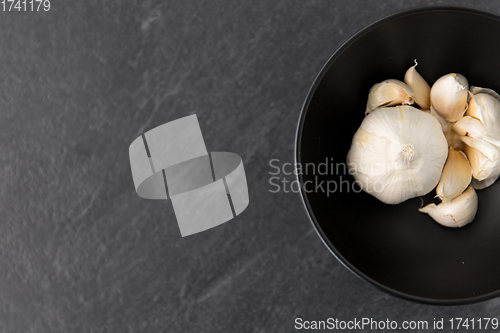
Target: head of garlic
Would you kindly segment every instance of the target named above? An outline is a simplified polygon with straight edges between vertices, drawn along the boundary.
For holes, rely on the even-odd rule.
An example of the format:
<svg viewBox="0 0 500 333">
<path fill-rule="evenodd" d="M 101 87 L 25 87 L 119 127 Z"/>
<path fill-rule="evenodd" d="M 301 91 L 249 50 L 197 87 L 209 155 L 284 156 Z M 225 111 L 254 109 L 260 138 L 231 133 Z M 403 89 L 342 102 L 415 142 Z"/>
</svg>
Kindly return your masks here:
<svg viewBox="0 0 500 333">
<path fill-rule="evenodd" d="M 370 89 L 365 114 L 368 114 L 378 107 L 387 106 L 391 106 L 399 104 L 410 105 L 414 103 L 414 95 L 412 90 L 404 83 L 398 80 L 393 79 L 389 79 L 376 84 Z"/>
<path fill-rule="evenodd" d="M 357 182 L 363 190 L 385 203 L 392 204 L 397 204 L 411 198 L 429 193 L 439 182 L 443 168 L 448 155 L 448 145 L 440 124 L 435 117 L 410 106 L 397 106 L 376 109 L 365 117 L 360 127 L 355 134 L 347 158 L 349 170 Z"/>
<path fill-rule="evenodd" d="M 452 73 L 454 74 L 448 74 L 443 76 L 436 81 L 431 88 L 430 95 L 431 104 L 440 115 L 450 122 L 454 122 L 460 119 L 466 111 L 469 91 L 468 90 L 468 81 L 463 75 Z"/>
</svg>

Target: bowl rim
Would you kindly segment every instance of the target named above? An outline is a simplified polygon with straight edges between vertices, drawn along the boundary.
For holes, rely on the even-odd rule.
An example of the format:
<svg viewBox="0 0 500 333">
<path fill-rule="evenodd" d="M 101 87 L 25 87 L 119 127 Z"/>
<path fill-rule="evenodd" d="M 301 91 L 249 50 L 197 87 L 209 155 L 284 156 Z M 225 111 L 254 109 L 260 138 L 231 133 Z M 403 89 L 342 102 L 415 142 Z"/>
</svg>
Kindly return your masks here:
<svg viewBox="0 0 500 333">
<path fill-rule="evenodd" d="M 341 55 L 346 49 L 360 38 L 375 29 L 392 20 L 406 16 L 426 12 L 452 11 L 480 15 L 496 21 L 500 23 L 500 16 L 474 8 L 466 6 L 450 5 L 428 5 L 407 9 L 390 14 L 375 21 L 357 32 L 339 46 L 328 59 L 319 72 L 310 87 L 303 104 L 300 113 L 295 136 L 294 153 L 294 161 L 295 165 L 301 162 L 301 145 L 304 124 L 308 109 L 316 90 L 324 76 L 331 66 Z M 339 262 L 357 277 L 370 283 L 380 290 L 397 297 L 407 300 L 420 303 L 434 305 L 462 305 L 480 302 L 492 299 L 500 296 L 500 290 L 482 295 L 470 297 L 453 299 L 447 299 L 423 297 L 403 292 L 387 286 L 371 278 L 363 273 L 359 270 L 347 260 L 342 255 L 332 244 L 321 227 L 310 205 L 307 195 L 303 190 L 303 176 L 297 173 L 297 181 L 299 182 L 300 193 L 308 218 L 319 237 L 330 252 Z"/>
</svg>

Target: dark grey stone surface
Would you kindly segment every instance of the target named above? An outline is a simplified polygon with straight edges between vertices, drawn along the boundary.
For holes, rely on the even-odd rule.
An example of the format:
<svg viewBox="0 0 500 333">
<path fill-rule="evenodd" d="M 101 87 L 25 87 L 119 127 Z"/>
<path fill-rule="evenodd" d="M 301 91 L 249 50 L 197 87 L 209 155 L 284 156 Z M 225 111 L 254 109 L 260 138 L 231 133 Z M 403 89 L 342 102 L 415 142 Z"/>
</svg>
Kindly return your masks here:
<svg viewBox="0 0 500 333">
<path fill-rule="evenodd" d="M 283 1 L 256 0 L 252 1 L 70 1 L 52 0 L 51 11 L 34 13 L 0 12 L 0 332 L 293 332 L 295 317 L 313 320 L 336 318 L 347 320 L 364 317 L 380 320 L 427 320 L 457 317 L 495 317 L 500 313 L 500 299 L 467 306 L 441 307 L 416 304 L 389 296 L 351 274 L 328 252 L 309 223 L 298 193 L 269 193 L 269 159 L 292 162 L 295 130 L 303 100 L 320 67 L 343 41 L 373 21 L 400 10 L 430 3 L 426 1 Z M 250 207 L 233 221 L 197 235 L 181 238 L 170 202 L 144 200 L 135 195 L 128 159 L 128 145 L 145 130 L 196 112 L 209 150 L 236 152 L 242 157 L 249 185 Z M 500 14 L 500 4 L 492 1 L 475 1 L 474 7 Z M 452 3 L 471 5 L 467 0 Z"/>
</svg>

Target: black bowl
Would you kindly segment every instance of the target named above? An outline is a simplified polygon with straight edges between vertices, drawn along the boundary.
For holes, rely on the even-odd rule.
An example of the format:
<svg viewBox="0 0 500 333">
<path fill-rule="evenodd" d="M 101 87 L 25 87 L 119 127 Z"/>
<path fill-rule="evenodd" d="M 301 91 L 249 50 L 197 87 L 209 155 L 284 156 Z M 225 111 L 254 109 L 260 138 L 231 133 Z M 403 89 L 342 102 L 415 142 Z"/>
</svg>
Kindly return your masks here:
<svg viewBox="0 0 500 333">
<path fill-rule="evenodd" d="M 303 171 L 298 177 L 305 206 L 312 222 L 319 235 L 334 256 L 355 274 L 391 294 L 414 301 L 433 304 L 463 304 L 476 302 L 500 296 L 500 184 L 478 191 L 479 209 L 474 222 L 460 229 L 450 229 L 437 224 L 428 216 L 417 211 L 422 201 L 417 197 L 398 205 L 386 205 L 368 194 L 361 192 L 344 168 L 353 135 L 363 120 L 369 87 L 385 79 L 393 78 L 402 80 L 405 72 L 417 58 L 419 72 L 431 84 L 442 75 L 454 72 L 465 75 L 470 84 L 500 91 L 500 17 L 468 8 L 432 6 L 402 12 L 383 19 L 362 30 L 338 49 L 324 66 L 312 86 L 303 107 L 297 130 L 295 159 Z"/>
</svg>

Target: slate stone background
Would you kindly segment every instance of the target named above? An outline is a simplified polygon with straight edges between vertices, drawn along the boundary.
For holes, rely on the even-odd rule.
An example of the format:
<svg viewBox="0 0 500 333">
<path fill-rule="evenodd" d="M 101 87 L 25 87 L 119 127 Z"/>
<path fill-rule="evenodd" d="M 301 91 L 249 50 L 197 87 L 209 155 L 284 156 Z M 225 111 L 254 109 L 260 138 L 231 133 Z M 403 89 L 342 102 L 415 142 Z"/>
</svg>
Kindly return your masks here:
<svg viewBox="0 0 500 333">
<path fill-rule="evenodd" d="M 297 193 L 269 193 L 270 159 L 292 162 L 296 124 L 306 92 L 325 61 L 350 36 L 377 19 L 406 8 L 430 4 L 426 1 L 343 1 L 309 0 L 198 1 L 186 0 L 150 1 L 73 1 L 51 0 L 51 11 L 34 13 L 0 12 L 0 332 L 102 332 L 293 332 L 296 316 L 310 320 L 372 318 L 379 320 L 427 320 L 457 317 L 499 317 L 500 299 L 468 306 L 442 307 L 416 304 L 387 295 L 354 276 L 331 255 L 313 230 Z M 128 145 L 143 132 L 164 123 L 196 112 L 209 150 L 236 152 L 242 157 L 249 185 L 250 207 L 233 221 L 197 235 L 181 238 L 170 202 L 141 199 L 135 194 L 128 159 Z M 500 2 L 474 1 L 474 7 L 500 14 Z M 467 1 L 454 1 L 458 4 L 473 5 Z"/>
</svg>

